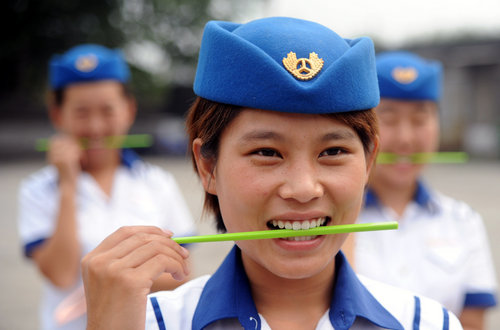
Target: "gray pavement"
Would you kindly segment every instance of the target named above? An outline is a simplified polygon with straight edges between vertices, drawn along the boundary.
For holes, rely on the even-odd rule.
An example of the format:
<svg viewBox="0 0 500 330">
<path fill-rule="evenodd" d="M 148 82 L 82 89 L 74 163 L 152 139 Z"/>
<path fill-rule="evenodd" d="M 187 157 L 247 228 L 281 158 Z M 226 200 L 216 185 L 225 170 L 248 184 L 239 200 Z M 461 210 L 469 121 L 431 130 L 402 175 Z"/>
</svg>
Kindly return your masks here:
<svg viewBox="0 0 500 330">
<path fill-rule="evenodd" d="M 25 330 L 37 328 L 37 309 L 40 292 L 40 276 L 32 264 L 23 259 L 17 232 L 17 193 L 20 180 L 44 165 L 43 160 L 34 161 L 4 162 L 0 161 L 0 238 L 0 330 Z M 463 165 L 433 165 L 428 168 L 425 175 L 433 186 L 454 197 L 466 201 L 483 215 L 488 232 L 496 269 L 500 272 L 500 209 L 500 162 L 471 162 Z M 201 188 L 189 162 L 180 158 L 148 158 L 151 162 L 155 163 L 174 174 L 180 186 L 195 219 L 200 219 L 203 196 Z M 195 246 L 192 250 L 194 276 L 213 272 L 217 267 L 230 247 L 232 243 L 212 243 Z M 500 325 L 500 311 L 496 309 L 488 314 L 488 329 L 497 329 Z M 197 220 L 200 234 L 215 233 L 209 220 Z"/>
</svg>

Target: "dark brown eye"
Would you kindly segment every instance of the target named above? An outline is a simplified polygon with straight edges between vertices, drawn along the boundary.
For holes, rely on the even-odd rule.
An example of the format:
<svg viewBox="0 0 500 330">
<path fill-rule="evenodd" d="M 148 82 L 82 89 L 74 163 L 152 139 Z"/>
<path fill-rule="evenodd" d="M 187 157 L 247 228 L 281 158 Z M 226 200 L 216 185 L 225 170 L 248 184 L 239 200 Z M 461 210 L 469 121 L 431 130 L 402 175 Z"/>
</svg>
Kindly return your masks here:
<svg viewBox="0 0 500 330">
<path fill-rule="evenodd" d="M 260 155 L 258 156 L 271 157 L 278 157 L 280 156 L 278 152 L 272 149 L 260 149 L 256 151 L 255 150 L 255 154 Z"/>
<path fill-rule="evenodd" d="M 322 152 L 321 152 L 319 156 L 321 157 L 328 156 L 336 156 L 341 154 L 345 152 L 346 151 L 341 148 L 329 148 Z"/>
</svg>

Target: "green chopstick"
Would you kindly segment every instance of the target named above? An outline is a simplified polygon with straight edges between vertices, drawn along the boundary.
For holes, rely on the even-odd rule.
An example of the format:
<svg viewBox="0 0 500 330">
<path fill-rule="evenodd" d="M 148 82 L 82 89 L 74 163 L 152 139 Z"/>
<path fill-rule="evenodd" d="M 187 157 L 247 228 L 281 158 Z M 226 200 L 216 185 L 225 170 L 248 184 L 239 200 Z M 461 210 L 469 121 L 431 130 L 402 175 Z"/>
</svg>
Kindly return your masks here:
<svg viewBox="0 0 500 330">
<path fill-rule="evenodd" d="M 109 148 L 145 148 L 149 147 L 153 145 L 153 139 L 152 135 L 148 134 L 129 134 L 131 135 L 115 136 L 111 136 L 106 138 L 106 146 Z M 43 152 L 48 150 L 49 146 L 50 140 L 46 138 L 36 139 L 35 150 Z M 88 139 L 83 138 L 79 140 L 83 149 L 86 149 L 88 144 Z"/>
<path fill-rule="evenodd" d="M 468 156 L 466 152 L 443 152 L 421 153 L 415 153 L 408 156 L 402 156 L 394 153 L 390 153 L 380 152 L 377 157 L 377 164 L 393 164 L 397 162 L 402 158 L 410 162 L 415 164 L 436 163 L 464 163 L 468 161 Z"/>
<path fill-rule="evenodd" d="M 398 222 L 393 221 L 391 222 L 367 223 L 340 225 L 326 226 L 317 227 L 310 229 L 303 230 L 283 229 L 245 232 L 217 234 L 211 235 L 205 235 L 185 237 L 175 237 L 171 239 L 180 244 L 211 242 L 250 240 L 280 238 L 302 236 L 310 236 L 356 232 L 369 231 L 390 230 L 398 228 Z"/>
</svg>

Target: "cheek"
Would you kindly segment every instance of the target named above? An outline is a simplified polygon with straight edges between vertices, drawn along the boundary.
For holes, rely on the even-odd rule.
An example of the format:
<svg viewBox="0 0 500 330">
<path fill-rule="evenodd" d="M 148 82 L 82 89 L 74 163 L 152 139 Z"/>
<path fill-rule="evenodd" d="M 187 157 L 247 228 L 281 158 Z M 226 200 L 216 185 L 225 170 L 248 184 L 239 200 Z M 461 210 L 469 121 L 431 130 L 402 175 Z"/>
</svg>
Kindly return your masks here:
<svg viewBox="0 0 500 330">
<path fill-rule="evenodd" d="M 103 123 L 104 123 L 108 130 L 116 134 L 120 134 L 125 133 L 128 131 L 129 126 L 131 122 L 130 117 L 126 109 L 116 109 L 114 113 L 108 114 L 103 114 L 101 119 Z"/>
<path fill-rule="evenodd" d="M 269 194 L 269 181 L 264 178 L 261 174 L 255 172 L 250 168 L 235 162 L 229 167 L 223 168 L 218 173 L 224 173 L 224 176 L 217 179 L 217 193 L 223 194 L 226 196 L 238 196 L 247 200 L 258 199 Z"/>
<path fill-rule="evenodd" d="M 341 212 L 344 214 L 351 214 L 355 217 L 360 208 L 367 179 L 367 175 L 366 168 L 362 166 L 352 166 L 349 172 L 344 172 L 334 176 L 332 175 L 328 185 L 329 195 L 334 201 L 333 205 L 337 208 L 336 212 Z"/>
<path fill-rule="evenodd" d="M 437 124 L 431 124 L 424 128 L 421 133 L 419 137 L 419 138 L 426 146 L 428 150 L 428 151 L 432 151 L 433 149 L 437 147 L 439 139 L 439 128 Z"/>
<path fill-rule="evenodd" d="M 236 162 L 225 162 L 233 165 L 218 169 L 217 173 L 224 173 L 223 177 L 216 177 L 215 189 L 218 197 L 222 215 L 228 231 L 232 231 L 251 230 L 252 223 L 256 223 L 255 219 L 259 219 L 259 215 L 262 214 L 266 204 L 265 203 L 271 194 L 270 181 L 260 174 L 254 173 L 251 169 Z"/>
<path fill-rule="evenodd" d="M 379 149 L 383 151 L 384 150 L 385 150 L 392 145 L 397 143 L 399 134 L 397 128 L 393 126 L 384 126 L 380 125 L 379 132 Z"/>
<path fill-rule="evenodd" d="M 66 133 L 71 135 L 80 136 L 84 136 L 88 130 L 89 122 L 88 118 L 84 117 L 70 116 L 69 115 L 64 118 L 63 117 L 62 125 L 61 129 Z"/>
</svg>

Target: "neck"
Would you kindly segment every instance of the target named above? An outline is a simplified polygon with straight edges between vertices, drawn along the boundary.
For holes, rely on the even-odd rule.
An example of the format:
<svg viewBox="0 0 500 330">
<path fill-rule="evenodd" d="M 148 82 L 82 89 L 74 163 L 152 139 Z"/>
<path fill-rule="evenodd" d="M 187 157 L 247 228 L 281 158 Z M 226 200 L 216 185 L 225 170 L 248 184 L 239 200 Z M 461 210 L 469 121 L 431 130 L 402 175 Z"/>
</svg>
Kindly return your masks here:
<svg viewBox="0 0 500 330">
<path fill-rule="evenodd" d="M 400 186 L 387 184 L 386 182 L 382 182 L 378 180 L 372 180 L 370 183 L 370 187 L 375 193 L 380 202 L 385 206 L 389 207 L 396 212 L 399 218 L 402 216 L 407 206 L 413 199 L 416 191 L 417 184 L 418 183 L 414 182 L 410 185 L 402 185 Z"/>
<path fill-rule="evenodd" d="M 276 276 L 247 258 L 244 258 L 244 264 L 250 283 L 252 290 L 252 295 L 258 311 L 262 314 L 272 329 L 314 329 L 319 320 L 328 309 L 331 301 L 335 275 L 335 262 L 334 260 L 323 270 L 319 273 L 308 278 L 300 279 L 289 279 Z M 250 267 L 246 266 L 250 263 L 254 264 Z"/>
<path fill-rule="evenodd" d="M 91 163 L 87 163 L 86 166 L 83 166 L 83 170 L 89 173 L 95 180 L 99 186 L 106 195 L 110 196 L 112 188 L 115 171 L 119 167 L 120 163 L 120 157 L 119 153 L 111 154 L 105 159 L 100 160 L 95 164 Z"/>
</svg>

